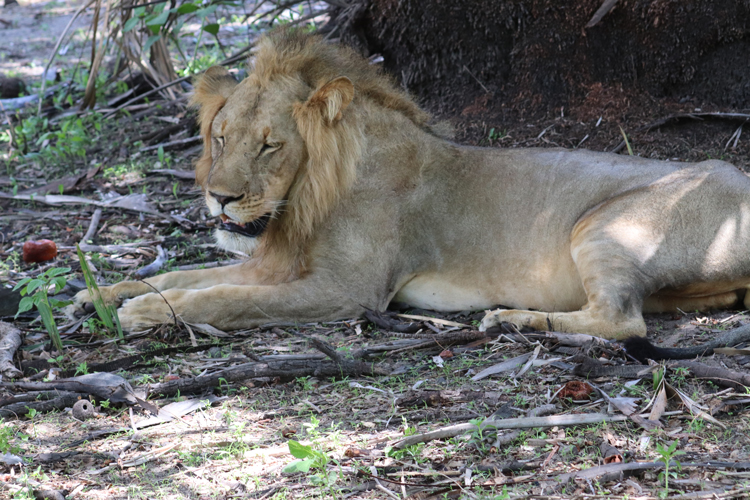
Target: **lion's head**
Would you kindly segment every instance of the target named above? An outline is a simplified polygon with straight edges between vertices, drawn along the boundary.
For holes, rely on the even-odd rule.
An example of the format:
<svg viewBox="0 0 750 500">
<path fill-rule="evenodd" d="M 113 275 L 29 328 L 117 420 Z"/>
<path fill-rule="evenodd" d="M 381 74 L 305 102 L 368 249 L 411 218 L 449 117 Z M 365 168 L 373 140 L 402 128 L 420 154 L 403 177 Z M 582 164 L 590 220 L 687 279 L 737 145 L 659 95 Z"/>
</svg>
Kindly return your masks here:
<svg viewBox="0 0 750 500">
<path fill-rule="evenodd" d="M 196 180 L 202 186 L 211 214 L 222 219 L 216 238 L 222 247 L 249 253 L 264 241 L 300 251 L 318 223 L 326 217 L 339 199 L 346 194 L 356 179 L 356 166 L 365 144 L 362 121 L 358 109 L 365 100 L 403 113 L 422 126 L 428 117 L 408 97 L 362 58 L 346 48 L 327 44 L 318 37 L 295 31 L 282 31 L 261 40 L 247 78 L 239 84 L 224 68 L 212 67 L 197 82 L 192 102 L 200 108 L 199 116 L 205 151 L 196 166 Z"/>
</svg>

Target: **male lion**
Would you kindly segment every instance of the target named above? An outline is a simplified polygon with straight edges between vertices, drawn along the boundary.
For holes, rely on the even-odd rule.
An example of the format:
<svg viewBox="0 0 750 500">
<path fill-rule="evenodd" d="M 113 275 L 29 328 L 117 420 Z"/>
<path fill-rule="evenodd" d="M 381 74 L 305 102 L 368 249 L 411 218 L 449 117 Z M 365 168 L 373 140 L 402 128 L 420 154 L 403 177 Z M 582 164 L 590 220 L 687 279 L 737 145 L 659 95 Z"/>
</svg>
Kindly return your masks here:
<svg viewBox="0 0 750 500">
<path fill-rule="evenodd" d="M 428 115 L 378 71 L 350 50 L 298 32 L 281 32 L 263 39 L 248 77 L 239 84 L 221 67 L 210 68 L 197 84 L 193 101 L 199 107 L 204 152 L 195 169 L 211 214 L 221 219 L 216 238 L 221 247 L 253 255 L 246 263 L 222 268 L 169 273 L 147 280 L 163 297 L 141 282 L 124 282 L 101 289 L 105 301 L 123 304 L 118 313 L 123 327 L 130 330 L 168 321 L 172 309 L 183 320 L 228 330 L 253 327 L 270 322 L 315 322 L 358 316 L 367 308 L 383 311 L 392 299 L 422 308 L 444 311 L 480 309 L 500 304 L 517 309 L 493 311 L 482 322 L 483 329 L 502 322 L 616 338 L 646 334 L 642 311 L 690 310 L 735 304 L 750 284 L 750 179 L 731 165 L 720 161 L 677 163 L 578 150 L 477 148 L 461 146 L 438 137 L 427 124 Z M 75 308 L 80 309 L 90 298 L 86 291 L 77 294 Z"/>
</svg>

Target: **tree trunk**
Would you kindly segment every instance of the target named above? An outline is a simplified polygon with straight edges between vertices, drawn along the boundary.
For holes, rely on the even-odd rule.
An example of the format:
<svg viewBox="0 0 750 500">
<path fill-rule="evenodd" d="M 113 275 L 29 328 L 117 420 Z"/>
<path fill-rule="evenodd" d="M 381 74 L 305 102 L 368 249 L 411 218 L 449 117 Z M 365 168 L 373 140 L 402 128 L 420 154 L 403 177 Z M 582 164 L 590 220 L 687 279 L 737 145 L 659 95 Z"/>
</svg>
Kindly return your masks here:
<svg viewBox="0 0 750 500">
<path fill-rule="evenodd" d="M 746 0 L 543 0 L 364 0 L 356 10 L 346 12 L 347 20 L 342 26 L 342 39 L 368 54 L 382 54 L 385 68 L 432 111 L 445 115 L 467 114 L 479 99 L 496 107 L 509 106 L 516 112 L 535 114 L 582 102 L 588 94 L 610 88 L 624 89 L 628 95 L 647 94 L 651 99 L 671 98 L 677 101 L 737 108 L 750 108 L 750 2 Z M 603 4 L 614 5 L 592 27 L 586 27 Z"/>
</svg>

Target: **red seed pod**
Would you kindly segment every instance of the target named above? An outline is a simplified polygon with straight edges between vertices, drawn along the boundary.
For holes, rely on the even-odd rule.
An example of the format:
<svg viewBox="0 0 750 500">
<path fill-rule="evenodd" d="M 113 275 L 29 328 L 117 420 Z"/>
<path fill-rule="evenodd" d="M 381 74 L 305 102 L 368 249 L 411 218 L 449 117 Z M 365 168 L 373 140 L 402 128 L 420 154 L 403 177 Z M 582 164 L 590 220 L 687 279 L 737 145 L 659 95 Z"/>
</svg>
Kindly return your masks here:
<svg viewBox="0 0 750 500">
<path fill-rule="evenodd" d="M 570 398 L 576 401 L 586 400 L 592 394 L 594 390 L 592 386 L 585 382 L 573 380 L 566 383 L 566 385 L 558 392 L 557 396 L 561 399 Z"/>
<path fill-rule="evenodd" d="M 23 260 L 27 263 L 35 263 L 48 261 L 54 259 L 57 255 L 57 248 L 55 243 L 50 240 L 40 240 L 36 241 L 28 241 L 23 244 Z"/>
</svg>

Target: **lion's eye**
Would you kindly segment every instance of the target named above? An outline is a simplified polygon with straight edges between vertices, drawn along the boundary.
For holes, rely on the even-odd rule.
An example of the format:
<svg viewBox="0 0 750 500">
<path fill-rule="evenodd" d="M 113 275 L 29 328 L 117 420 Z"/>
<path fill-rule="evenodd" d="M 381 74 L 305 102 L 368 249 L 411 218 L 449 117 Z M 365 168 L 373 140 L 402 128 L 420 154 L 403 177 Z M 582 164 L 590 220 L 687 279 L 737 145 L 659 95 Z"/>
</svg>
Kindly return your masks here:
<svg viewBox="0 0 750 500">
<path fill-rule="evenodd" d="M 214 158 L 218 157 L 221 154 L 224 147 L 224 137 L 212 137 L 212 149 L 211 153 Z"/>
<path fill-rule="evenodd" d="M 269 143 L 265 143 L 263 144 L 259 153 L 259 156 L 266 154 L 271 153 L 281 148 L 282 144 L 278 143 L 271 142 Z"/>
</svg>

